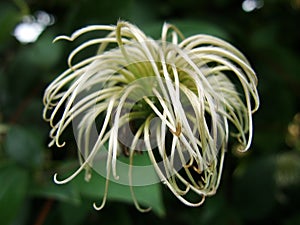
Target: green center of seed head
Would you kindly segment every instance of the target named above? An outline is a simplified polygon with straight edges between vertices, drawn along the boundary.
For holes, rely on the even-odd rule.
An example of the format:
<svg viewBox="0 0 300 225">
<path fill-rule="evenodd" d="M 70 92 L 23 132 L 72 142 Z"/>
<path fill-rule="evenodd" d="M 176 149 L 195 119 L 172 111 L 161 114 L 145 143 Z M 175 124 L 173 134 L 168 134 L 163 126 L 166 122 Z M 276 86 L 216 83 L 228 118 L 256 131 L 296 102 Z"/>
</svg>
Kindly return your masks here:
<svg viewBox="0 0 300 225">
<path fill-rule="evenodd" d="M 130 111 L 129 120 L 129 126 L 131 130 L 131 132 L 135 135 L 137 131 L 145 122 L 148 117 L 153 117 L 156 115 L 155 114 L 152 109 L 146 101 L 142 98 L 135 103 L 134 104 Z M 162 107 L 157 97 L 155 96 L 145 96 L 148 97 L 155 106 L 161 111 L 162 111 Z M 135 116 L 138 114 L 140 116 Z"/>
</svg>

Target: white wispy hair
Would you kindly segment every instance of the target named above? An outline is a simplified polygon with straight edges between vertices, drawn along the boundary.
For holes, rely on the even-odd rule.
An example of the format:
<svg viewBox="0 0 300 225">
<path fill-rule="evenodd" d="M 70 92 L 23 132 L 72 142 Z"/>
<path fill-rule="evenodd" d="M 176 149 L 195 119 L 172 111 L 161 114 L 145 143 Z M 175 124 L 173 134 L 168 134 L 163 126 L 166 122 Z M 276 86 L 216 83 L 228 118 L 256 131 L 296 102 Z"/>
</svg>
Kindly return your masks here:
<svg viewBox="0 0 300 225">
<path fill-rule="evenodd" d="M 130 166 L 132 165 L 134 153 L 138 151 L 146 151 L 160 180 L 169 188 L 180 201 L 189 206 L 199 206 L 204 202 L 205 196 L 214 195 L 218 187 L 222 173 L 224 156 L 230 135 L 237 139 L 239 151 L 249 150 L 253 134 L 252 113 L 258 109 L 259 104 L 256 75 L 244 55 L 230 44 L 216 37 L 200 34 L 185 38 L 175 26 L 165 23 L 163 26 L 160 40 L 154 40 L 148 37 L 136 26 L 124 21 L 119 21 L 116 26 L 110 25 L 89 26 L 75 32 L 71 37 L 61 36 L 54 41 L 62 39 L 73 41 L 82 35 L 94 31 L 109 32 L 105 37 L 88 40 L 72 51 L 68 59 L 69 68 L 52 82 L 46 89 L 44 97 L 44 119 L 49 122 L 52 128 L 50 135 L 52 139 L 49 145 L 64 146 L 60 141 L 60 136 L 71 123 L 79 116 L 80 120 L 74 128 L 75 135 L 82 153 L 79 157 L 81 165 L 70 177 L 60 181 L 55 177 L 56 183 L 67 183 L 86 168 L 88 179 L 97 153 L 107 146 L 106 169 L 106 186 L 103 201 L 99 207 L 94 204 L 95 209 L 101 209 L 106 201 L 110 176 L 118 180 L 117 158 L 121 151 L 125 149 L 130 159 Z M 93 45 L 99 46 L 96 54 L 73 65 L 74 56 Z M 99 117 L 101 119 L 99 131 L 95 140 L 91 140 L 92 129 Z M 193 201 L 187 196 L 190 191 L 200 195 L 199 200 Z M 134 203 L 140 211 L 148 211 L 139 206 L 135 197 L 132 186 L 130 184 Z M 132 175 L 129 169 L 129 179 L 132 183 Z M 153 119 L 156 118 L 154 126 Z"/>
</svg>

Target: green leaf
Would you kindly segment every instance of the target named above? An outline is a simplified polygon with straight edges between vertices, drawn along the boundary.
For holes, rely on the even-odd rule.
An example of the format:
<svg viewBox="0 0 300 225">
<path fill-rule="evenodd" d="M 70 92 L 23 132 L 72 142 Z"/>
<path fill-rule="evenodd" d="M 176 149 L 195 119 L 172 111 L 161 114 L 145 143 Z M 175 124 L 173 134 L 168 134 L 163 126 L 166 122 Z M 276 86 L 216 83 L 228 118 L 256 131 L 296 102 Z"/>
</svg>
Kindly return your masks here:
<svg viewBox="0 0 300 225">
<path fill-rule="evenodd" d="M 23 128 L 19 126 L 12 126 L 7 133 L 5 144 L 5 149 L 7 153 L 12 159 L 21 164 L 27 167 L 32 168 L 36 167 L 42 163 L 42 145 L 39 138 L 32 132 L 28 129 Z"/>
<path fill-rule="evenodd" d="M 144 186 L 134 186 L 134 192 L 136 197 L 138 201 L 144 208 L 152 207 L 152 210 L 160 216 L 163 216 L 165 212 L 162 200 L 161 189 L 160 183 L 155 183 L 155 184 Z M 90 181 L 86 182 L 84 178 L 84 173 L 79 174 L 71 183 L 73 184 L 82 195 L 93 198 L 97 204 L 100 204 L 104 194 L 105 190 L 105 185 L 106 179 L 93 170 L 92 172 L 92 177 Z M 108 200 L 112 200 L 125 202 L 133 204 L 133 201 L 129 186 L 114 182 L 110 180 L 108 191 Z M 135 165 L 144 165 L 149 163 L 147 154 L 143 154 L 135 157 Z M 137 180 L 142 179 L 152 179 L 152 177 L 155 172 L 153 170 L 153 174 L 150 173 L 148 174 L 135 173 L 133 179 Z M 118 172 L 118 176 L 123 177 L 128 175 L 128 171 L 124 170 Z"/>
<path fill-rule="evenodd" d="M 87 204 L 87 205 L 82 204 L 78 205 L 70 204 L 65 202 L 61 202 L 59 206 L 59 210 L 61 213 L 62 220 L 62 224 L 69 225 L 69 224 L 76 225 L 84 224 L 84 220 L 87 215 L 91 209 L 90 205 Z"/>
<path fill-rule="evenodd" d="M 54 181 L 50 180 L 49 181 L 42 185 L 37 185 L 35 184 L 31 187 L 30 194 L 34 196 L 46 198 L 50 198 L 74 204 L 77 204 L 81 202 L 81 199 L 79 193 L 73 185 L 69 183 L 64 185 L 59 185 L 54 183 Z"/>
<path fill-rule="evenodd" d="M 153 185 L 134 187 L 134 191 L 139 203 L 141 203 L 146 208 L 151 207 L 154 212 L 161 216 L 165 215 L 164 214 L 164 210 L 162 200 L 161 192 L 159 183 Z M 99 203 L 104 194 L 105 180 L 106 179 L 94 172 L 92 174 L 92 178 L 88 183 L 84 179 L 84 174 L 82 173 L 72 181 L 77 187 L 79 192 L 85 196 L 95 198 L 95 202 Z M 113 182 L 110 182 L 108 192 L 108 199 L 111 200 L 120 201 L 129 203 L 133 203 L 132 197 L 130 191 L 130 187 Z"/>
<path fill-rule="evenodd" d="M 27 191 L 28 183 L 29 179 L 29 175 L 27 171 L 15 165 L 9 165 L 4 167 L 0 168 L 0 183 L 1 181 L 0 190 L 0 211 L 1 225 L 5 225 L 10 224 L 18 212 L 25 198 Z"/>
</svg>

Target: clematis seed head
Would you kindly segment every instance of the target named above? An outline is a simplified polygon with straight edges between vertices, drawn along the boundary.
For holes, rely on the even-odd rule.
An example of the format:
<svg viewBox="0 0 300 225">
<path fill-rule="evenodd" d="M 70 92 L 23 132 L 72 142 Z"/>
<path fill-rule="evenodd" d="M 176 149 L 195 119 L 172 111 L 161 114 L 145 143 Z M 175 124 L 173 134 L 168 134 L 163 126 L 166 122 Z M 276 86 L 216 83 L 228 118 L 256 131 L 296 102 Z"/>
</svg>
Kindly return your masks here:
<svg viewBox="0 0 300 225">
<path fill-rule="evenodd" d="M 68 59 L 68 69 L 56 78 L 47 88 L 44 95 L 44 118 L 51 126 L 49 147 L 55 145 L 62 147 L 65 143 L 60 139 L 67 127 L 72 125 L 78 148 L 80 167 L 68 178 L 59 181 L 57 173 L 54 178 L 59 184 L 68 182 L 78 175 L 82 170 L 86 170 L 86 180 L 91 179 L 91 170 L 101 166 L 101 175 L 106 177 L 105 191 L 101 206 L 94 204 L 95 209 L 100 209 L 105 205 L 110 180 L 122 182 L 130 186 L 134 203 L 140 211 L 149 211 L 141 207 L 135 197 L 133 186 L 162 182 L 180 201 L 189 206 L 198 206 L 202 204 L 206 196 L 214 195 L 219 185 L 223 168 L 224 157 L 230 137 L 235 140 L 240 151 L 247 151 L 251 144 L 253 132 L 252 115 L 259 107 L 259 99 L 257 91 L 257 78 L 248 61 L 242 53 L 224 40 L 208 35 L 198 34 L 186 38 L 175 26 L 167 23 L 163 24 L 160 40 L 154 40 L 146 35 L 137 26 L 125 21 L 120 21 L 115 25 L 101 25 L 89 26 L 78 30 L 69 37 L 60 35 L 54 41 L 63 40 L 72 41 L 87 33 L 106 32 L 106 35 L 88 40 L 80 45 L 71 52 Z M 137 182 L 133 176 L 133 160 L 141 154 L 147 154 L 151 162 L 151 167 L 137 167 L 139 172 L 144 174 L 145 180 Z M 92 46 L 97 46 L 97 53 L 73 64 L 75 57 Z M 129 158 L 127 181 L 124 181 L 124 174 L 120 175 L 124 165 L 118 159 L 123 154 Z M 149 168 L 156 172 L 156 180 L 149 177 Z M 200 197 L 194 200 L 189 197 L 191 192 Z"/>
</svg>

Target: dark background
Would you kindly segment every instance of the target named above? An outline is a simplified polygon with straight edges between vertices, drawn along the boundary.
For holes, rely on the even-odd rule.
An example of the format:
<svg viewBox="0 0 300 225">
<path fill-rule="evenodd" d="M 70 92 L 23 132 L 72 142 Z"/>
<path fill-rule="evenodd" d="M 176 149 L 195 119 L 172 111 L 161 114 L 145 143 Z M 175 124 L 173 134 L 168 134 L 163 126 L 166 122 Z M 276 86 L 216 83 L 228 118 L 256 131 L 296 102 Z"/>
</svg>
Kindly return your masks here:
<svg viewBox="0 0 300 225">
<path fill-rule="evenodd" d="M 243 0 L 215 0 L 211 1 L 179 0 L 160 1 L 156 0 L 113 0 L 109 1 L 95 0 L 50 0 L 46 1 L 30 0 L 0 1 L 0 224 L 30 225 L 55 224 L 59 225 L 100 224 L 172 224 L 177 225 L 212 224 L 280 224 L 287 225 L 300 224 L 300 54 L 300 0 L 265 0 L 263 6 L 250 12 L 245 12 L 242 8 Z M 134 207 L 127 187 L 112 184 L 107 205 L 102 211 L 95 211 L 92 206 L 93 201 L 99 202 L 103 194 L 103 181 L 100 177 L 89 184 L 85 183 L 81 175 L 69 184 L 57 186 L 52 181 L 54 173 L 60 171 L 62 176 L 75 169 L 78 165 L 76 157 L 76 147 L 71 137 L 66 136 L 67 148 L 47 148 L 49 125 L 42 120 L 42 98 L 44 89 L 57 76 L 67 68 L 66 59 L 69 52 L 77 43 L 60 42 L 52 45 L 52 41 L 57 35 L 64 34 L 69 35 L 77 29 L 90 24 L 115 24 L 120 18 L 137 25 L 149 35 L 158 39 L 163 22 L 167 21 L 179 27 L 186 36 L 199 33 L 211 34 L 223 38 L 237 47 L 246 55 L 258 75 L 261 106 L 258 112 L 254 114 L 254 137 L 251 149 L 245 155 L 230 151 L 226 155 L 225 166 L 220 187 L 216 195 L 208 198 L 203 206 L 196 208 L 190 208 L 183 205 L 164 187 L 159 184 L 137 190 L 137 195 L 144 206 L 150 205 L 154 209 L 149 213 L 140 213 Z M 36 42 L 27 44 L 19 43 L 12 34 L 16 25 L 20 23 L 25 15 L 35 15 L 40 9 L 54 16 L 56 22 L 44 30 Z"/>
</svg>

